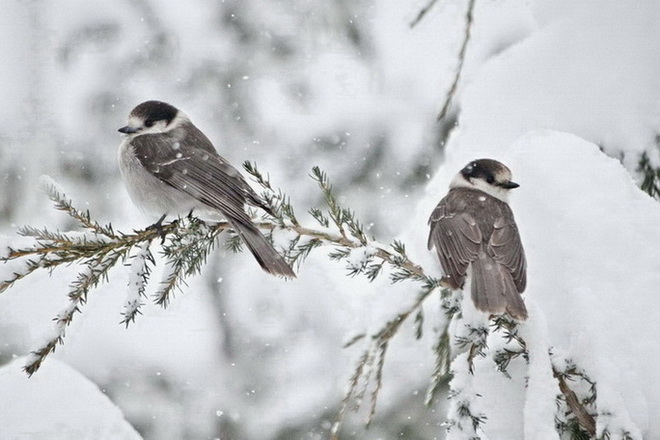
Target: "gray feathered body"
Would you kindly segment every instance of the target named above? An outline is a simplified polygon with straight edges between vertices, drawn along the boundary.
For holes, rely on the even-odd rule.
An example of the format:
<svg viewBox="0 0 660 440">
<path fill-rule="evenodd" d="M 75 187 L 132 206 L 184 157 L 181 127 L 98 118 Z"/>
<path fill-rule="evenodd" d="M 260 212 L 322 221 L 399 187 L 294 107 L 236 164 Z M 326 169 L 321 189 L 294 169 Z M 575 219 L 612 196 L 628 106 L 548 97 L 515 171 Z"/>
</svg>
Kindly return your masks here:
<svg viewBox="0 0 660 440">
<path fill-rule="evenodd" d="M 208 138 L 190 122 L 186 121 L 174 129 L 160 133 L 147 133 L 127 137 L 119 148 L 119 165 L 130 196 L 134 203 L 144 211 L 158 215 L 167 214 L 184 215 L 194 209 L 206 212 L 218 212 L 227 219 L 263 268 L 270 273 L 293 278 L 295 274 L 289 266 L 256 227 L 243 208 L 246 203 L 260 207 L 272 214 L 270 210 L 246 182 L 240 172 L 219 155 Z"/>
<path fill-rule="evenodd" d="M 450 190 L 434 210 L 429 220 L 430 232 L 428 243 L 429 250 L 435 247 L 447 280 L 453 289 L 463 288 L 470 267 L 471 271 L 471 296 L 476 308 L 481 311 L 493 314 L 501 314 L 505 312 L 517 319 L 524 320 L 528 315 L 525 305 L 520 294 L 526 289 L 526 262 L 523 248 L 513 214 L 507 203 L 482 191 L 463 187 L 457 187 Z"/>
</svg>

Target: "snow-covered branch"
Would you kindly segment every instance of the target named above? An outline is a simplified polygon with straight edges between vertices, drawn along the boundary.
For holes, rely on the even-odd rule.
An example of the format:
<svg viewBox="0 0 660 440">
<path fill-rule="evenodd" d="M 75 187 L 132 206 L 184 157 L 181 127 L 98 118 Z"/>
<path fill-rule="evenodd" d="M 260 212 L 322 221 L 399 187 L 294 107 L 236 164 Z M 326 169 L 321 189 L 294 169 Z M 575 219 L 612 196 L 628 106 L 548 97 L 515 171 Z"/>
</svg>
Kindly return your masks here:
<svg viewBox="0 0 660 440">
<path fill-rule="evenodd" d="M 200 273 L 221 232 L 229 231 L 227 247 L 236 251 L 241 249 L 240 241 L 227 222 L 207 223 L 193 216 L 188 216 L 163 225 L 158 228 L 150 227 L 130 233 L 115 231 L 111 225 L 104 226 L 93 220 L 89 212 L 78 210 L 55 183 L 50 180 L 45 183 L 47 191 L 57 210 L 61 210 L 77 222 L 82 230 L 65 232 L 27 226 L 19 229 L 19 234 L 34 239 L 30 246 L 19 248 L 8 248 L 0 257 L 0 261 L 12 265 L 12 275 L 0 282 L 0 293 L 38 269 L 54 270 L 61 265 L 77 264 L 83 268 L 72 284 L 68 297 L 70 302 L 55 318 L 55 331 L 36 349 L 25 368 L 32 375 L 57 345 L 63 343 L 66 328 L 87 300 L 90 291 L 108 279 L 108 271 L 118 263 L 131 260 L 128 288 L 121 322 L 127 326 L 137 318 L 155 261 L 151 248 L 154 242 L 160 241 L 165 270 L 153 301 L 164 307 L 168 305 L 174 291 L 185 285 L 186 279 Z M 272 236 L 282 230 L 289 231 L 285 242 L 279 244 L 289 262 L 299 266 L 313 249 L 326 245 L 332 246 L 329 258 L 345 262 L 350 275 L 366 274 L 373 281 L 387 264 L 391 269 L 392 282 L 410 279 L 422 282 L 428 295 L 443 282 L 426 275 L 422 269 L 407 257 L 404 244 L 397 242 L 385 247 L 368 236 L 361 222 L 356 219 L 354 212 L 338 203 L 326 174 L 318 168 L 313 168 L 311 176 L 323 192 L 327 207 L 323 209 L 313 208 L 309 212 L 319 225 L 320 229 L 303 226 L 298 220 L 286 194 L 273 190 L 268 180 L 258 171 L 256 164 L 246 163 L 245 168 L 264 189 L 263 197 L 271 207 L 276 217 L 254 222 L 256 226 Z M 378 340 L 385 342 L 397 331 L 398 324 Z M 401 314 L 406 317 L 412 310 Z"/>
<path fill-rule="evenodd" d="M 443 279 L 430 276 L 408 257 L 405 244 L 399 241 L 384 245 L 368 235 L 352 209 L 340 205 L 326 174 L 316 166 L 310 175 L 323 193 L 326 207 L 307 210 L 318 227 L 303 225 L 298 218 L 288 196 L 279 190 L 275 191 L 254 163 L 245 163 L 244 168 L 264 190 L 262 196 L 275 216 L 255 220 L 255 225 L 276 241 L 288 262 L 299 266 L 315 248 L 330 247 L 329 258 L 344 263 L 349 276 L 365 276 L 370 282 L 385 274 L 391 283 L 411 282 L 419 292 L 415 301 L 387 321 L 374 334 L 358 334 L 346 346 L 366 339 L 366 347 L 360 356 L 339 409 L 332 431 L 334 438 L 338 437 L 349 406 L 359 407 L 366 397 L 369 401 L 367 425 L 372 421 L 383 382 L 383 370 L 390 343 L 407 321 L 416 327 L 416 337 L 421 339 L 424 320 L 423 303 L 438 290 L 445 319 L 437 328 L 438 339 L 434 347 L 436 361 L 426 399 L 427 404 L 433 404 L 442 384 L 450 383 L 450 410 L 446 426 L 452 435 L 459 433 L 475 436 L 487 422 L 487 415 L 480 409 L 478 385 L 472 378 L 479 374 L 474 364 L 488 358 L 505 376 L 513 359 L 529 360 L 529 354 L 517 322 L 506 316 L 495 316 L 484 322 L 464 320 L 460 293 L 453 293 L 447 289 Z M 129 267 L 129 282 L 121 323 L 127 326 L 137 318 L 156 261 L 151 248 L 159 242 L 165 268 L 154 297 L 155 303 L 167 308 L 174 291 L 185 285 L 187 279 L 200 273 L 223 231 L 228 231 L 227 247 L 238 252 L 242 246 L 227 222 L 207 223 L 191 215 L 157 227 L 149 227 L 126 234 L 95 222 L 89 213 L 77 210 L 56 185 L 50 184 L 47 190 L 57 209 L 65 212 L 80 225 L 81 231 L 63 232 L 28 226 L 20 229 L 19 234 L 34 239 L 30 247 L 8 248 L 0 257 L 0 261 L 14 265 L 14 273 L 0 284 L 0 292 L 39 269 L 53 270 L 62 265 L 78 264 L 82 270 L 70 285 L 67 304 L 55 318 L 53 330 L 29 356 L 24 369 L 30 375 L 35 373 L 48 355 L 64 340 L 66 329 L 88 299 L 89 292 L 108 279 L 109 270 L 122 261 Z M 558 411 L 566 411 L 556 418 L 566 426 L 592 434 L 595 428 L 595 385 L 582 370 L 569 364 L 563 368 L 552 366 L 552 372 L 562 396 Z M 503 340 L 495 350 L 488 347 L 494 335 Z M 575 390 L 571 383 L 577 379 L 591 386 Z M 460 331 L 450 331 L 450 322 L 459 322 Z M 463 352 L 452 361 L 452 349 Z"/>
</svg>

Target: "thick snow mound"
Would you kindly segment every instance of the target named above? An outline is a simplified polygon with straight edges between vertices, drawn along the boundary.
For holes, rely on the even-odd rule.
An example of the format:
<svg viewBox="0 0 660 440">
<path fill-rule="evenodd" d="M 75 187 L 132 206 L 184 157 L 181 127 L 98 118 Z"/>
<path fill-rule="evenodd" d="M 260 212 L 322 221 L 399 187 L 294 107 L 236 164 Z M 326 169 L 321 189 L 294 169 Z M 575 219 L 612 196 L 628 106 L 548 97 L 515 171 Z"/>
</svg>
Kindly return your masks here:
<svg viewBox="0 0 660 440">
<path fill-rule="evenodd" d="M 522 185 L 512 195 L 511 203 L 523 238 L 529 266 L 526 300 L 530 307 L 530 339 L 542 334 L 548 347 L 572 360 L 597 382 L 598 402 L 598 428 L 616 432 L 630 432 L 634 439 L 641 433 L 647 438 L 660 438 L 660 419 L 654 416 L 660 413 L 660 348 L 655 337 L 660 331 L 658 286 L 660 282 L 660 204 L 638 189 L 630 175 L 619 162 L 603 154 L 597 146 L 573 135 L 554 132 L 536 132 L 525 136 L 514 143 L 501 159 L 513 170 L 514 179 Z M 525 419 L 526 433 L 533 426 L 541 427 L 543 420 Z M 537 413 L 529 408 L 531 400 L 528 394 L 525 415 Z M 548 327 L 544 331 L 532 330 L 540 323 Z M 540 341 L 529 341 L 532 346 L 538 346 Z M 530 379 L 530 383 L 538 383 L 539 377 Z M 493 426 L 507 426 L 494 421 Z M 529 375 L 536 374 L 530 365 Z M 492 404 L 497 405 L 494 394 Z"/>
<path fill-rule="evenodd" d="M 634 153 L 654 149 L 660 114 L 660 83 L 656 80 L 660 75 L 660 28 L 656 24 L 660 18 L 660 2 L 575 2 L 537 1 L 534 5 L 535 15 L 542 26 L 532 36 L 488 61 L 471 80 L 462 97 L 460 124 L 464 129 L 461 144 L 468 149 L 487 143 L 498 149 L 509 144 L 530 130 L 549 129 L 573 133 L 604 147 L 608 154 L 617 157 L 620 151 Z M 632 169 L 637 165 L 637 153 L 625 156 L 627 168 Z"/>
<path fill-rule="evenodd" d="M 658 287 L 660 283 L 660 205 L 640 190 L 620 163 L 602 153 L 597 146 L 572 135 L 544 132 L 523 137 L 510 148 L 508 163 L 522 186 L 514 197 L 513 206 L 525 245 L 529 264 L 527 298 L 545 316 L 551 345 L 565 351 L 598 382 L 599 413 L 613 412 L 622 418 L 627 412 L 636 426 L 648 435 L 660 438 L 660 420 L 656 416 L 660 411 L 660 368 L 660 347 L 654 338 L 660 331 Z"/>
<path fill-rule="evenodd" d="M 0 369 L 0 438 L 9 440 L 16 439 L 26 439 L 35 440 L 44 439 L 53 440 L 64 439 L 68 440 L 87 439 L 137 440 L 142 438 L 124 418 L 119 409 L 91 382 L 79 373 L 65 364 L 50 358 L 33 377 L 28 378 L 22 370 L 25 360 L 21 357 Z"/>
</svg>

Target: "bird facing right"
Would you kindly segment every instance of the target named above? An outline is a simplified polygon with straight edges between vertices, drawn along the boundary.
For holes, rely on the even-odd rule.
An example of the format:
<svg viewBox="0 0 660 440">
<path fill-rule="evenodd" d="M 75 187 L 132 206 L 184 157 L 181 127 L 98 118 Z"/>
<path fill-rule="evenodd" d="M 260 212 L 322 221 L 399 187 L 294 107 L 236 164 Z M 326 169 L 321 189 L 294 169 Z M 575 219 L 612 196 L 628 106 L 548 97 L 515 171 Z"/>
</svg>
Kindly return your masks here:
<svg viewBox="0 0 660 440">
<path fill-rule="evenodd" d="M 503 163 L 490 159 L 478 159 L 467 164 L 452 180 L 448 194 L 442 199 L 432 213 L 429 220 L 430 230 L 428 245 L 429 250 L 435 248 L 445 275 L 444 279 L 452 289 L 463 289 L 467 277 L 471 278 L 471 296 L 476 309 L 494 315 L 508 314 L 518 320 L 526 320 L 528 314 L 521 294 L 526 288 L 526 259 L 514 216 L 507 202 L 508 191 L 520 186 L 511 180 L 511 172 Z"/>
</svg>

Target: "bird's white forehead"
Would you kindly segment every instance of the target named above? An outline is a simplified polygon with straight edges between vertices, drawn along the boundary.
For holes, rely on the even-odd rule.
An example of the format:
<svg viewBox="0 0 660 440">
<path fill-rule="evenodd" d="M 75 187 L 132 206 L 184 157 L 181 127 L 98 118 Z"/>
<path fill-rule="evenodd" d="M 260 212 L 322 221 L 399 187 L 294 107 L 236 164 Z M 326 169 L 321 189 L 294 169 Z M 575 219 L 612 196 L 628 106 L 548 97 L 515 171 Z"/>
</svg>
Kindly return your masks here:
<svg viewBox="0 0 660 440">
<path fill-rule="evenodd" d="M 174 119 L 168 124 L 166 120 L 153 121 L 156 122 L 150 127 L 143 126 L 148 118 L 141 115 L 138 115 L 131 113 L 128 118 L 128 126 L 135 128 L 140 128 L 144 129 L 139 134 L 166 132 L 176 128 L 183 123 L 189 121 L 189 119 L 185 113 L 178 111 Z"/>
<path fill-rule="evenodd" d="M 140 127 L 144 124 L 144 120 L 142 117 L 131 114 L 128 118 L 128 126 L 133 127 Z"/>
<path fill-rule="evenodd" d="M 497 169 L 494 174 L 496 178 L 496 180 L 500 181 L 505 180 L 503 181 L 508 181 L 512 180 L 512 174 L 509 168 L 503 165 L 502 166 L 502 167 Z"/>
</svg>

